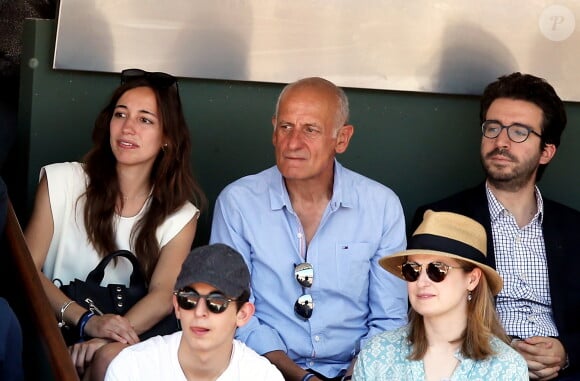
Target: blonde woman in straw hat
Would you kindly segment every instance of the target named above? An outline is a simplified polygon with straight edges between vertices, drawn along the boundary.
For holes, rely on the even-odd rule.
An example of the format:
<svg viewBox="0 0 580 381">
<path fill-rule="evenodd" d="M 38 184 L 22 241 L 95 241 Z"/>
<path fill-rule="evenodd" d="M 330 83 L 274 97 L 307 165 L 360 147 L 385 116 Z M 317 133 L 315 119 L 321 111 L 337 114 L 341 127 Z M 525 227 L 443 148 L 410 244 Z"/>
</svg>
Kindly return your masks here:
<svg viewBox="0 0 580 381">
<path fill-rule="evenodd" d="M 484 228 L 474 220 L 458 214 L 446 212 L 435 212 L 427 210 L 422 222 L 409 241 L 407 250 L 381 259 L 380 263 L 383 268 L 407 281 L 410 304 L 409 324 L 396 330 L 381 333 L 369 340 L 360 353 L 355 367 L 353 379 L 357 381 L 370 380 L 421 380 L 432 381 L 455 380 L 522 380 L 529 381 L 526 361 L 508 345 L 508 339 L 496 315 L 493 297 L 501 290 L 503 283 L 498 273 L 486 264 L 486 234 Z"/>
</svg>

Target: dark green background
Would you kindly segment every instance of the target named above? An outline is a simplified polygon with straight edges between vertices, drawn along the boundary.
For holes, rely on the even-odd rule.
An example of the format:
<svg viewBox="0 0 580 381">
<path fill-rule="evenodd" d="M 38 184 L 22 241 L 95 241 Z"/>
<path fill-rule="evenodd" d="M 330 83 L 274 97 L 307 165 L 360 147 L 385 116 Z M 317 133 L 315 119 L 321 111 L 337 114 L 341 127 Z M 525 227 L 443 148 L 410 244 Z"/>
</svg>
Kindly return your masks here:
<svg viewBox="0 0 580 381">
<path fill-rule="evenodd" d="M 347 152 L 338 158 L 344 165 L 392 188 L 400 196 L 408 221 L 418 205 L 444 196 L 482 181 L 482 172 L 479 160 L 480 129 L 478 119 L 479 105 L 477 97 L 346 88 L 351 104 L 351 121 L 355 126 L 355 134 Z M 90 148 L 90 137 L 94 119 L 119 81 L 119 75 L 88 72 L 55 70 L 51 69 L 54 48 L 55 24 L 54 20 L 28 20 L 25 26 L 24 47 L 22 62 L 18 152 L 22 166 L 20 184 L 27 191 L 17 195 L 21 218 L 25 220 L 29 214 L 40 166 L 53 162 L 78 160 Z M 210 208 L 201 219 L 198 243 L 207 241 L 212 206 L 219 191 L 228 183 L 242 176 L 259 171 L 274 164 L 270 121 L 276 98 L 283 85 L 275 84 L 180 78 L 179 87 L 193 141 L 192 159 L 195 172 L 210 200 Z M 580 185 L 576 179 L 578 170 L 580 105 L 576 103 L 566 103 L 569 123 L 556 158 L 547 170 L 540 186 L 545 195 L 580 209 Z"/>
</svg>

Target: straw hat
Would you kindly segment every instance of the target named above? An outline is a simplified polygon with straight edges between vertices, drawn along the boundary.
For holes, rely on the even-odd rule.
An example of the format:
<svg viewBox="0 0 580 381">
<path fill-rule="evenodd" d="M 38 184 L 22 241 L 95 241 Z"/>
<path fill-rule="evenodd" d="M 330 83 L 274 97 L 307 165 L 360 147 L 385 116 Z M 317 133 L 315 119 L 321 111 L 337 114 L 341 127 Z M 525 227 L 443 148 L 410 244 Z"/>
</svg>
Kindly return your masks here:
<svg viewBox="0 0 580 381">
<path fill-rule="evenodd" d="M 408 243 L 407 250 L 381 258 L 379 262 L 384 269 L 403 279 L 400 266 L 406 261 L 406 257 L 412 255 L 435 255 L 459 259 L 473 264 L 481 269 L 486 277 L 493 295 L 497 295 L 503 287 L 503 281 L 499 274 L 487 264 L 487 246 L 486 233 L 484 227 L 473 219 L 459 214 L 448 212 L 435 212 L 427 209 L 422 222 L 413 234 Z"/>
</svg>

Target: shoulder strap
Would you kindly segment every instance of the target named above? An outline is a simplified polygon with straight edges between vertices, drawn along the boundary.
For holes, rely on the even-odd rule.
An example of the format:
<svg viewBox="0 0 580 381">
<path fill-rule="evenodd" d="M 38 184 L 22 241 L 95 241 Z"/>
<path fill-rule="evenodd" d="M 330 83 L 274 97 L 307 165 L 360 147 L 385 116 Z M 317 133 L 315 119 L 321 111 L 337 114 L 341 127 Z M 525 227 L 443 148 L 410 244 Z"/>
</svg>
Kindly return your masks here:
<svg viewBox="0 0 580 381">
<path fill-rule="evenodd" d="M 141 270 L 140 264 L 138 262 L 136 257 L 130 251 L 126 250 L 118 250 L 104 257 L 98 265 L 88 275 L 86 281 L 88 283 L 100 284 L 103 280 L 104 274 L 105 269 L 109 263 L 113 258 L 119 257 L 123 257 L 127 259 L 131 262 L 133 269 L 132 273 L 130 277 L 130 287 L 143 284 L 146 284 L 144 275 Z"/>
</svg>

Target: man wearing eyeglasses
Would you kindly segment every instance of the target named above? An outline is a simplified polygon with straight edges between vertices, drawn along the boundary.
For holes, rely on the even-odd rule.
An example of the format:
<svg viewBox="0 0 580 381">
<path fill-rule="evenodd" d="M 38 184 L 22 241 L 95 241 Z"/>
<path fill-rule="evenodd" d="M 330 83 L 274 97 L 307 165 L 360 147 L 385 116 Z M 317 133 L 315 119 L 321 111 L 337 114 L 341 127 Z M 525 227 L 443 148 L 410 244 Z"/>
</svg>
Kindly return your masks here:
<svg viewBox="0 0 580 381">
<path fill-rule="evenodd" d="M 190 252 L 184 262 L 177 278 L 173 298 L 174 311 L 181 324 L 182 331 L 167 336 L 157 336 L 128 347 L 115 357 L 107 370 L 105 381 L 130 381 L 161 380 L 184 381 L 189 380 L 246 381 L 283 381 L 283 377 L 275 367 L 241 342 L 234 339 L 235 330 L 248 322 L 254 311 L 254 305 L 249 302 L 250 292 L 250 275 L 247 267 L 240 254 L 227 245 L 215 244 L 196 248 Z"/>
<path fill-rule="evenodd" d="M 488 236 L 488 261 L 500 274 L 504 280 L 504 287 L 496 299 L 497 312 L 508 334 L 513 338 L 512 345 L 527 360 L 530 380 L 578 380 L 580 376 L 580 284 L 573 269 L 580 268 L 580 212 L 542 197 L 537 185 L 545 169 L 556 153 L 567 118 L 563 103 L 554 90 L 545 80 L 528 74 L 514 73 L 500 78 L 486 87 L 481 102 L 480 118 L 482 122 L 481 159 L 486 175 L 485 183 L 435 203 L 419 208 L 413 222 L 413 227 L 418 226 L 426 209 L 456 212 L 473 218 L 485 226 Z"/>
<path fill-rule="evenodd" d="M 383 271 L 377 263 L 381 257 L 404 249 L 406 245 L 404 217 L 399 199 L 390 189 L 343 167 L 334 157 L 346 150 L 355 128 L 348 123 L 348 99 L 341 89 L 323 78 L 306 78 L 288 85 L 281 91 L 272 123 L 276 165 L 260 173 L 240 179 L 225 188 L 216 201 L 210 242 L 224 242 L 242 252 L 252 274 L 252 292 L 256 309 L 255 315 L 248 324 L 238 330 L 237 337 L 278 366 L 288 381 L 350 380 L 350 366 L 363 341 L 379 332 L 400 327 L 406 323 L 407 307 L 406 285 L 399 279 Z"/>
</svg>

